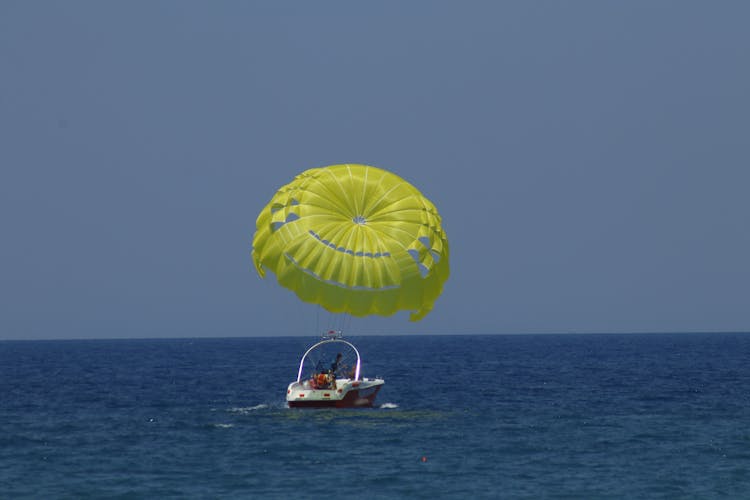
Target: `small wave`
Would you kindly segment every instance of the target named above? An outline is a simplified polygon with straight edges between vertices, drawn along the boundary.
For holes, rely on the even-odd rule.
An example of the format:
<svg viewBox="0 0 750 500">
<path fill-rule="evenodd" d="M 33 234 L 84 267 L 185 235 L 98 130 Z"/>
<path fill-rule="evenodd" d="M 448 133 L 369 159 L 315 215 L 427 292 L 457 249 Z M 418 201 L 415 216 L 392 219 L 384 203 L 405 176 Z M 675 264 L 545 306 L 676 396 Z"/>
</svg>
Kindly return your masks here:
<svg viewBox="0 0 750 500">
<path fill-rule="evenodd" d="M 227 424 L 221 423 L 217 423 L 212 425 L 214 426 L 212 427 L 219 428 L 230 428 L 234 427 L 234 424 Z"/>
<path fill-rule="evenodd" d="M 393 403 L 385 403 L 379 406 L 382 409 L 394 409 L 399 407 L 397 404 Z"/>
<path fill-rule="evenodd" d="M 234 407 L 227 410 L 231 413 L 245 414 L 250 412 L 269 408 L 267 404 L 259 404 L 251 407 Z"/>
</svg>

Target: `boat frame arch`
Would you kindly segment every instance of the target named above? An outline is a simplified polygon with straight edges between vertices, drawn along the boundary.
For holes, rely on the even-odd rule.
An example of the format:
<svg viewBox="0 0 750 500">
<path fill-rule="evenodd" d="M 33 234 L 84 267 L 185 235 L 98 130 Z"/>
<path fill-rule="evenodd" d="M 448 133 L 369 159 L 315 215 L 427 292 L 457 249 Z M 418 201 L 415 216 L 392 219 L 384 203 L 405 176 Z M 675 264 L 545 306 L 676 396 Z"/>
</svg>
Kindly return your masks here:
<svg viewBox="0 0 750 500">
<path fill-rule="evenodd" d="M 338 336 L 335 337 L 326 337 L 309 348 L 304 354 L 301 359 L 298 372 L 297 383 L 301 381 L 304 364 L 307 357 L 313 350 L 323 345 L 331 343 L 343 343 L 350 347 L 357 356 L 354 378 L 353 380 L 360 380 L 360 370 L 361 360 L 359 352 L 354 345 Z"/>
</svg>

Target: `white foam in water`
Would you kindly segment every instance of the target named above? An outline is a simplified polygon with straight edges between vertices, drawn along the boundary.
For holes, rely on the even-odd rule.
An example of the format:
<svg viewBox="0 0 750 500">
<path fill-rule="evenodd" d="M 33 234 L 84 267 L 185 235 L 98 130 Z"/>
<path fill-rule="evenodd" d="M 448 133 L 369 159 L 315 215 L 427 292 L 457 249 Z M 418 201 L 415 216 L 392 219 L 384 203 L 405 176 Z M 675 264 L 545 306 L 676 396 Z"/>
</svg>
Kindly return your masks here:
<svg viewBox="0 0 750 500">
<path fill-rule="evenodd" d="M 229 428 L 234 427 L 234 424 L 226 424 L 218 423 L 213 425 L 215 426 L 213 427 L 220 428 Z"/>
<path fill-rule="evenodd" d="M 391 409 L 398 408 L 398 405 L 394 403 L 385 403 L 379 406 L 382 409 Z"/>
<path fill-rule="evenodd" d="M 260 404 L 250 407 L 235 407 L 228 410 L 230 412 L 235 413 L 239 413 L 243 414 L 259 410 L 268 408 L 268 404 Z"/>
</svg>

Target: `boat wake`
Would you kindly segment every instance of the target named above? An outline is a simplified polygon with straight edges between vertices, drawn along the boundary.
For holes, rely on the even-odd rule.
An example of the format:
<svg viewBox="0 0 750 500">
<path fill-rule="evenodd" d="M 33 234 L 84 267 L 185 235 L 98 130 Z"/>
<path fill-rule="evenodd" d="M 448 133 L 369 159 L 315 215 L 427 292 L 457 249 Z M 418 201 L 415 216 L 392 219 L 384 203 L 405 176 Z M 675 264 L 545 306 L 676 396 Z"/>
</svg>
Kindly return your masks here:
<svg viewBox="0 0 750 500">
<path fill-rule="evenodd" d="M 231 413 L 240 414 L 248 414 L 252 412 L 269 408 L 269 405 L 265 404 L 260 404 L 250 407 L 234 407 L 227 410 Z"/>
<path fill-rule="evenodd" d="M 394 409 L 399 407 L 397 404 L 388 402 L 390 403 L 385 403 L 379 406 L 381 407 L 378 408 L 383 409 Z"/>
</svg>

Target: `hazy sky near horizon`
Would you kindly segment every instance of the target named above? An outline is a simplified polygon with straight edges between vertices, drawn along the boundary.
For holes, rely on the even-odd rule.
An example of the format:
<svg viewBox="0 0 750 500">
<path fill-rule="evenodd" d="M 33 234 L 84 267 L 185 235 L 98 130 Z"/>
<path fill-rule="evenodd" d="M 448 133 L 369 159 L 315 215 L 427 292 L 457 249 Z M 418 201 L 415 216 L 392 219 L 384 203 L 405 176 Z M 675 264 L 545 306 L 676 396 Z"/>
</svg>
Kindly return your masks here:
<svg viewBox="0 0 750 500">
<path fill-rule="evenodd" d="M 318 310 L 277 285 L 274 277 L 259 279 L 249 256 L 256 216 L 277 189 L 305 169 L 336 163 L 366 163 L 391 170 L 416 185 L 440 210 L 451 244 L 451 276 L 433 311 L 420 323 L 409 323 L 407 314 L 353 321 L 352 333 L 466 333 L 750 331 L 750 3 L 738 1 L 407 2 L 69 1 L 2 1 L 0 7 L 0 339 L 315 335 Z"/>
</svg>

